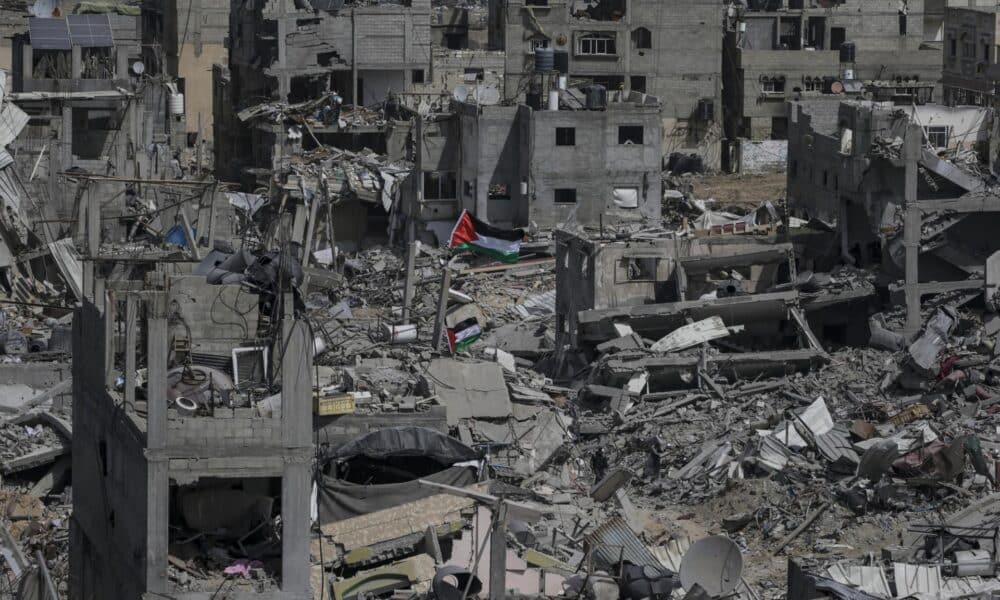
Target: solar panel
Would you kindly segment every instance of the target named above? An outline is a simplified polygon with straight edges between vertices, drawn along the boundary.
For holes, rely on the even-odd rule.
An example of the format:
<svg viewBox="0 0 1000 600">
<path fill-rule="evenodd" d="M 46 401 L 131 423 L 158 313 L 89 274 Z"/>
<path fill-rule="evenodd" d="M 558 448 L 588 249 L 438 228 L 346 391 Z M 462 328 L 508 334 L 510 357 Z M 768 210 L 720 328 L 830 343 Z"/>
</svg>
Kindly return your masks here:
<svg viewBox="0 0 1000 600">
<path fill-rule="evenodd" d="M 110 20 L 107 14 L 81 14 L 66 16 L 73 45 L 84 47 L 113 47 L 113 40 Z"/>
<path fill-rule="evenodd" d="M 65 19 L 53 18 L 29 18 L 29 26 L 30 40 L 33 48 L 43 50 L 70 50 L 72 45 L 68 26 Z"/>
</svg>

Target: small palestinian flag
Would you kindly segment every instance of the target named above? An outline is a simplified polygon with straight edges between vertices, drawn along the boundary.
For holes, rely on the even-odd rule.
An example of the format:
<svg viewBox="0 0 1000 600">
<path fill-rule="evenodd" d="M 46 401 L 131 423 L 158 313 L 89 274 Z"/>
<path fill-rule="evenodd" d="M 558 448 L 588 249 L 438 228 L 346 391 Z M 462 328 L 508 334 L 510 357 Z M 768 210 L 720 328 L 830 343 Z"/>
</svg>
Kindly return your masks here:
<svg viewBox="0 0 1000 600">
<path fill-rule="evenodd" d="M 458 323 L 452 328 L 447 330 L 447 335 L 450 349 L 453 353 L 461 351 L 465 349 L 474 342 L 480 338 L 482 331 L 476 318 L 473 317 Z"/>
<path fill-rule="evenodd" d="M 524 236 L 523 229 L 507 230 L 496 228 L 473 217 L 467 210 L 463 211 L 452 232 L 449 247 L 486 254 L 506 263 L 516 263 L 519 257 L 521 241 Z"/>
</svg>

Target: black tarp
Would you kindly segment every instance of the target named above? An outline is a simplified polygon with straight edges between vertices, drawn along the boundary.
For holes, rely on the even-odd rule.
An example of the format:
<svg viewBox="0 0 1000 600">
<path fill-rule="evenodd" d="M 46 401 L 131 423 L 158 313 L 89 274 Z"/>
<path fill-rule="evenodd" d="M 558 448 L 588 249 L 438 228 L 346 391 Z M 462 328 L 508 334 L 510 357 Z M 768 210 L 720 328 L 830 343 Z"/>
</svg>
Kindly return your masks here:
<svg viewBox="0 0 1000 600">
<path fill-rule="evenodd" d="M 432 429 L 422 427 L 408 426 L 382 429 L 368 434 L 341 446 L 330 455 L 330 459 L 339 461 L 363 456 L 372 459 L 385 459 L 408 456 L 421 456 L 433 459 L 445 465 L 451 465 L 480 458 L 478 453 L 458 440 Z"/>
<path fill-rule="evenodd" d="M 417 480 L 406 482 L 389 484 L 369 485 L 356 484 L 325 476 L 321 479 L 318 495 L 319 521 L 324 524 L 358 516 L 404 504 L 441 493 L 439 490 L 420 486 Z M 476 482 L 475 468 L 455 466 L 422 478 L 427 480 L 458 487 L 468 486 Z"/>
<path fill-rule="evenodd" d="M 341 462 L 361 458 L 380 461 L 391 461 L 395 458 L 420 457 L 432 459 L 442 465 L 442 470 L 420 477 L 433 482 L 462 487 L 476 482 L 476 468 L 454 465 L 479 459 L 479 454 L 461 442 L 432 429 L 419 427 L 395 427 L 373 432 L 345 444 L 328 456 L 328 461 Z M 416 478 L 409 481 L 375 484 L 355 483 L 323 475 L 318 489 L 318 505 L 320 522 L 324 524 L 389 508 L 441 493 L 437 490 L 420 486 Z"/>
</svg>

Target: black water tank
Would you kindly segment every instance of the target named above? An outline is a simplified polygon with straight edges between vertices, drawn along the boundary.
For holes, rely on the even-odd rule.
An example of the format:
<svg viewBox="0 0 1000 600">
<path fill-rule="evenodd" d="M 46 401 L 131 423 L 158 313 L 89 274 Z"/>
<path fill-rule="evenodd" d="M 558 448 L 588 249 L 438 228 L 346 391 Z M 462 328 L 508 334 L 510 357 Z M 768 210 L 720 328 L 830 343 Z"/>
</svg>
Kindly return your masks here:
<svg viewBox="0 0 1000 600">
<path fill-rule="evenodd" d="M 555 70 L 564 75 L 568 74 L 569 68 L 569 55 L 568 51 L 562 50 L 555 50 L 553 53 Z"/>
<path fill-rule="evenodd" d="M 607 91 L 605 87 L 601 85 L 593 84 L 595 85 L 588 86 L 585 91 L 586 95 L 586 108 L 589 110 L 603 110 L 607 108 Z"/>
<path fill-rule="evenodd" d="M 525 104 L 534 110 L 542 110 L 542 97 L 541 92 L 537 91 L 530 91 L 526 93 L 525 100 Z"/>
<path fill-rule="evenodd" d="M 535 72 L 551 72 L 554 68 L 554 50 L 550 48 L 536 48 L 534 52 L 535 66 Z"/>
<path fill-rule="evenodd" d="M 856 62 L 856 45 L 852 42 L 846 42 L 841 45 L 839 51 L 839 59 L 841 64 L 852 64 Z"/>
<path fill-rule="evenodd" d="M 837 77 L 827 76 L 823 76 L 823 82 L 822 93 L 827 94 L 832 94 L 833 92 L 832 88 L 834 83 L 837 81 Z"/>
</svg>

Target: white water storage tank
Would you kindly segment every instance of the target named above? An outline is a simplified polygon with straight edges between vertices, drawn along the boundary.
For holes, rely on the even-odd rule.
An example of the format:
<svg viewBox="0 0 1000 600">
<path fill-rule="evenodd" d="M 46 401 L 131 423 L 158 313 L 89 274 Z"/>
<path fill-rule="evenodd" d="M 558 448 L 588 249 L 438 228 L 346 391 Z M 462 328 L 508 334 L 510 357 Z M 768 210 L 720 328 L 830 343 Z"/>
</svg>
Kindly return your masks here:
<svg viewBox="0 0 1000 600">
<path fill-rule="evenodd" d="M 169 94 L 168 99 L 168 108 L 170 116 L 180 116 L 184 115 L 184 94 L 180 93 L 175 93 L 173 94 Z"/>
<path fill-rule="evenodd" d="M 549 91 L 548 106 L 548 110 L 553 111 L 559 111 L 559 91 L 555 90 Z"/>
</svg>

